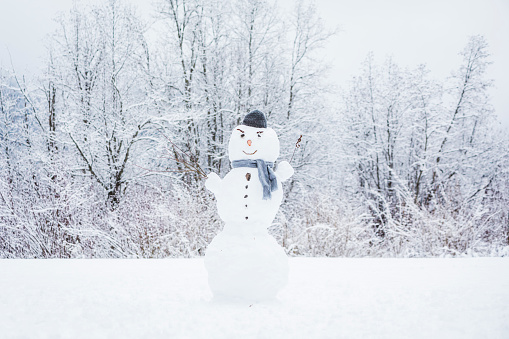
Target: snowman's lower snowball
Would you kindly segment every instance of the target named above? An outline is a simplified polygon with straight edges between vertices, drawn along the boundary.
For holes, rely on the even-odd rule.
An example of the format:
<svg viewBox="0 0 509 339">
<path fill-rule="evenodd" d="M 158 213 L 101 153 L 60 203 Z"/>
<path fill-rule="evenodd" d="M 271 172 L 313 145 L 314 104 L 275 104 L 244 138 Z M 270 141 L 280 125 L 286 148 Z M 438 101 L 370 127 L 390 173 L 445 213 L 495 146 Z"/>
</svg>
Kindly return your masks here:
<svg viewBox="0 0 509 339">
<path fill-rule="evenodd" d="M 241 236 L 237 234 L 226 232 L 220 232 L 208 246 L 205 258 L 205 265 L 208 272 L 209 285 L 216 299 L 238 299 L 254 301 L 272 300 L 280 290 L 287 284 L 288 276 L 288 259 L 282 247 L 278 245 L 275 239 L 266 232 L 251 236 Z"/>
</svg>

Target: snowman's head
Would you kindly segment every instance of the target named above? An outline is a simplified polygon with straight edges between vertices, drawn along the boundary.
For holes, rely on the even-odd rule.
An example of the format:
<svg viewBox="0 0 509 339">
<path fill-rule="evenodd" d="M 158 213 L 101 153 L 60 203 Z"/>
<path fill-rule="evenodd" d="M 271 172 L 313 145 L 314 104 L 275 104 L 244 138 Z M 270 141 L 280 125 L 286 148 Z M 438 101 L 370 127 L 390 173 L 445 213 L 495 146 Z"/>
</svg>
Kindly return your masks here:
<svg viewBox="0 0 509 339">
<path fill-rule="evenodd" d="M 253 111 L 246 116 L 242 124 L 234 128 L 229 143 L 229 157 L 230 161 L 247 159 L 251 160 L 260 159 L 271 162 L 275 162 L 279 155 L 280 146 L 278 137 L 274 130 L 266 127 L 266 121 L 263 113 L 257 111 Z"/>
</svg>

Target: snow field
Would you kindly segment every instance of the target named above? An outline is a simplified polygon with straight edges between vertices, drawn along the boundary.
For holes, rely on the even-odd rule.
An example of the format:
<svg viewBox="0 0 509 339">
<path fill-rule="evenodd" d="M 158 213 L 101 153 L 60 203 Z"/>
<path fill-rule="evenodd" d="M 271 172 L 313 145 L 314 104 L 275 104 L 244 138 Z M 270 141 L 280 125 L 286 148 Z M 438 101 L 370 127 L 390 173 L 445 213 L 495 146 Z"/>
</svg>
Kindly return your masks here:
<svg viewBox="0 0 509 339">
<path fill-rule="evenodd" d="M 249 304 L 214 301 L 208 287 L 206 272 L 201 259 L 138 260 L 0 260 L 0 338 L 282 338 L 509 338 L 509 258 L 411 259 L 290 258 L 290 272 L 288 285 L 274 302 Z"/>
</svg>

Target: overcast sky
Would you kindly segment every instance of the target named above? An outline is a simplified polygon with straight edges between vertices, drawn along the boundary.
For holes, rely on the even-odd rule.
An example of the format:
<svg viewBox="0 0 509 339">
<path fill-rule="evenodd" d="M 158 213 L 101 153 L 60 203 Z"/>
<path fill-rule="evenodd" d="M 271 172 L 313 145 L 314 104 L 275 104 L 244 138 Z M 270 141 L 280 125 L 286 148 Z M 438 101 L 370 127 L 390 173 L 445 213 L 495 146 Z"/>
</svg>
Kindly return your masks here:
<svg viewBox="0 0 509 339">
<path fill-rule="evenodd" d="M 482 34 L 487 38 L 494 63 L 489 68 L 488 75 L 495 80 L 496 88 L 491 90 L 492 101 L 498 114 L 504 125 L 509 127 L 509 0 L 382 0 L 316 0 L 317 7 L 326 24 L 330 27 L 338 26 L 341 30 L 330 42 L 325 51 L 327 58 L 333 61 L 331 78 L 340 85 L 344 84 L 354 75 L 358 74 L 362 62 L 370 51 L 374 52 L 376 60 L 382 62 L 386 56 L 392 56 L 399 65 L 413 67 L 424 62 L 432 72 L 432 76 L 443 78 L 459 66 L 461 59 L 458 53 L 465 46 L 470 35 Z M 41 59 L 44 55 L 45 36 L 57 27 L 52 18 L 60 11 L 66 11 L 72 6 L 72 0 L 0 0 L 0 66 L 11 67 L 10 54 L 15 69 L 19 72 L 32 73 L 42 66 Z M 140 12 L 145 15 L 150 12 L 150 0 L 129 0 L 140 7 Z M 280 4 L 283 9 L 289 9 L 294 2 L 290 0 L 281 0 Z"/>
</svg>

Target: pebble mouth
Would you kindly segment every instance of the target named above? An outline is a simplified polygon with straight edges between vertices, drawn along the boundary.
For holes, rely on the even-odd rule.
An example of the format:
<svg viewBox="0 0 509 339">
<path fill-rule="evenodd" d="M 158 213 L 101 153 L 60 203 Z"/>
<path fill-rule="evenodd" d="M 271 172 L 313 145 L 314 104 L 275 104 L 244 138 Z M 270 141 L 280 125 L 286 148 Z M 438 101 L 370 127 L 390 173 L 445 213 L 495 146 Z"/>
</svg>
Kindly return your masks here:
<svg viewBox="0 0 509 339">
<path fill-rule="evenodd" d="M 258 151 L 256 150 L 252 153 L 248 153 L 244 151 L 243 152 L 247 155 L 253 155 Z"/>
</svg>

